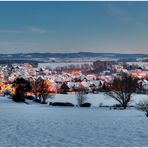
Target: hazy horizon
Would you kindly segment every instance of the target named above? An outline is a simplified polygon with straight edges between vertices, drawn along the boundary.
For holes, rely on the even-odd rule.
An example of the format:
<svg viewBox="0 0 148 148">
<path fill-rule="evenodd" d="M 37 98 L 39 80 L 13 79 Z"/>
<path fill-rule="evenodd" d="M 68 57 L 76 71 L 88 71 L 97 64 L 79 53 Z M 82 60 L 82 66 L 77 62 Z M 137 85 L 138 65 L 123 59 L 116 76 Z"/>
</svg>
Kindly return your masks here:
<svg viewBox="0 0 148 148">
<path fill-rule="evenodd" d="M 45 53 L 54 54 L 73 54 L 86 53 L 101 54 L 119 54 L 123 55 L 121 54 L 126 55 L 126 54 L 129 55 L 148 55 L 148 53 L 126 53 L 112 52 L 90 52 L 92 51 L 88 52 L 87 51 L 73 52 L 49 52 L 51 51 L 47 52 L 49 51 L 45 52 L 47 51 L 43 52 L 38 51 L 40 52 L 23 52 L 17 51 L 19 52 L 7 53 L 0 53 L 1 54 L 11 55 L 12 54 L 47 54 Z"/>
<path fill-rule="evenodd" d="M 38 1 L 34 2 L 13 1 L 15 2 L 7 1 L 0 1 L 0 54 L 25 53 L 47 53 L 45 52 L 54 53 L 70 53 L 83 52 L 106 53 L 113 53 L 136 54 L 147 54 L 148 48 L 147 50 L 148 44 L 147 40 L 148 36 L 148 27 L 147 29 L 148 21 L 147 17 L 148 9 L 148 1 L 131 2 L 125 1 L 114 2 L 110 1 L 93 1 L 95 2 L 87 1 L 62 1 L 43 1 L 45 2 Z"/>
</svg>

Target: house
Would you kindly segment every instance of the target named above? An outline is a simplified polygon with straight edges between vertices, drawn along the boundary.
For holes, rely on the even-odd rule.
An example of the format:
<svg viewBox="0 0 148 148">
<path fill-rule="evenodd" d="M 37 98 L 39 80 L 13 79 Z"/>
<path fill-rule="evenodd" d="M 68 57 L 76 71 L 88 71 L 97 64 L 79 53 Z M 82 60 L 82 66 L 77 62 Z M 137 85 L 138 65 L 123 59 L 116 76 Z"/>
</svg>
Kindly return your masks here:
<svg viewBox="0 0 148 148">
<path fill-rule="evenodd" d="M 60 88 L 59 92 L 63 94 L 67 94 L 68 93 L 70 88 L 68 86 L 66 82 L 63 82 Z"/>
</svg>

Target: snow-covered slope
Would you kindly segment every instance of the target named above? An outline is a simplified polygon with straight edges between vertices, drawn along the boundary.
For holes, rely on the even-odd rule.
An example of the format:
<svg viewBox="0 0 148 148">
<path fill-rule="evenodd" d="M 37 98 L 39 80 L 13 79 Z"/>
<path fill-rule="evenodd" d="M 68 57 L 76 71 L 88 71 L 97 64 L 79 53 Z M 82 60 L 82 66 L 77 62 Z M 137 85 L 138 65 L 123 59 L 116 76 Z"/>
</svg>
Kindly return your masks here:
<svg viewBox="0 0 148 148">
<path fill-rule="evenodd" d="M 33 103 L 32 104 L 31 100 L 29 105 L 22 103 L 15 103 L 8 99 L 4 97 L 0 97 L 0 146 L 15 146 L 13 147 L 22 146 L 36 146 L 34 147 L 43 146 L 48 146 L 46 147 L 55 146 L 76 146 L 74 147 L 81 146 L 119 146 L 148 146 L 148 139 L 147 141 L 148 133 L 148 118 L 146 118 L 143 112 L 138 111 L 134 109 L 120 110 L 109 110 L 108 108 L 104 109 L 94 107 L 90 108 L 68 107 L 51 107 L 51 106 Z"/>
</svg>

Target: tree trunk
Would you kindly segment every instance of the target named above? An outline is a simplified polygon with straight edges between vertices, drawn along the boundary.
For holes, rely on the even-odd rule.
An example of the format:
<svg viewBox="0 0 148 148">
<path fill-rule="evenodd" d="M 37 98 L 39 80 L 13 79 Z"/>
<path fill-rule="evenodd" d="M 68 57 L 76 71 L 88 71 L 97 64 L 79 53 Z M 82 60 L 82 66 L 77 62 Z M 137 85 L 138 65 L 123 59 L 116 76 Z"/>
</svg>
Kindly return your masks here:
<svg viewBox="0 0 148 148">
<path fill-rule="evenodd" d="M 124 104 L 123 107 L 125 110 L 127 107 L 127 105 Z"/>
</svg>

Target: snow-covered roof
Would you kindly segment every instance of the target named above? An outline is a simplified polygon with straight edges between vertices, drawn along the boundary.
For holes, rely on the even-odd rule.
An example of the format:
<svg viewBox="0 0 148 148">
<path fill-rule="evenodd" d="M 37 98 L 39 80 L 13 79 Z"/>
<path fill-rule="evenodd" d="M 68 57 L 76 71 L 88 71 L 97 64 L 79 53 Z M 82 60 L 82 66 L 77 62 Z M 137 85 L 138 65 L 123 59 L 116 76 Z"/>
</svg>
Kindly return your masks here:
<svg viewBox="0 0 148 148">
<path fill-rule="evenodd" d="M 82 85 L 87 88 L 88 87 L 90 86 L 90 82 L 88 81 L 86 82 L 81 82 Z"/>
<path fill-rule="evenodd" d="M 77 86 L 77 82 L 67 82 L 67 86 L 70 88 L 75 87 Z"/>
</svg>

